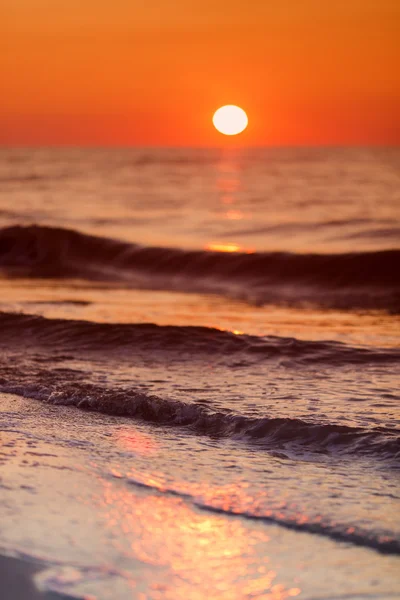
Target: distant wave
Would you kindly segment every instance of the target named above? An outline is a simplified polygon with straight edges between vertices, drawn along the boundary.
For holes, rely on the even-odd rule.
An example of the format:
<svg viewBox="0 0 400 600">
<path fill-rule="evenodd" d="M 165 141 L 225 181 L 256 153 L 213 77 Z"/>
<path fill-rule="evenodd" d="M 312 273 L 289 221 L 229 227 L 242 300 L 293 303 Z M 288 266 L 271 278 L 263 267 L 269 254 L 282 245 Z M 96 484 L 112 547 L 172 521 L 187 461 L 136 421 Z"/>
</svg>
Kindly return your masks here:
<svg viewBox="0 0 400 600">
<path fill-rule="evenodd" d="M 254 303 L 314 304 L 345 309 L 350 308 L 374 308 L 400 312 L 400 278 L 397 271 L 400 260 L 400 250 L 393 250 L 340 254 L 298 254 L 278 252 L 245 254 L 141 246 L 120 241 L 88 235 L 72 230 L 32 225 L 8 227 L 0 230 L 0 266 L 9 276 L 54 277 L 73 277 L 114 282 L 129 286 L 192 292 L 218 293 L 241 298 Z"/>
<path fill-rule="evenodd" d="M 167 353 L 171 351 L 189 352 L 193 360 L 200 354 L 228 356 L 233 355 L 256 355 L 258 360 L 282 359 L 295 364 L 326 363 L 331 366 L 347 364 L 387 363 L 400 362 L 400 350 L 392 348 L 358 347 L 334 341 L 310 341 L 274 336 L 237 335 L 232 332 L 197 326 L 161 326 L 154 324 L 113 324 L 71 320 L 49 319 L 40 316 L 0 312 L 0 345 L 9 348 L 16 346 L 56 348 L 61 351 L 92 351 L 106 354 L 112 349 L 129 351 L 130 355 L 134 356 L 136 352 Z"/>
<path fill-rule="evenodd" d="M 9 183 L 29 183 L 46 179 L 48 177 L 37 175 L 39 174 L 24 174 L 26 175 L 14 176 L 6 176 L 0 177 L 0 183 L 4 184 Z"/>
</svg>

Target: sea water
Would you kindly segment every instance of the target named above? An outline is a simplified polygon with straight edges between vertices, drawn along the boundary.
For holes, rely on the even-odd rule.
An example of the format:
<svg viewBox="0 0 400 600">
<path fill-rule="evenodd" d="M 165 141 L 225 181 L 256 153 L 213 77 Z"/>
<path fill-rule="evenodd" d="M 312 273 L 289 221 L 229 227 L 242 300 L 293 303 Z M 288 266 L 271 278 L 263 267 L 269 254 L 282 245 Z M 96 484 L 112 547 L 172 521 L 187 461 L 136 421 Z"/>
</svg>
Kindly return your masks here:
<svg viewBox="0 0 400 600">
<path fill-rule="evenodd" d="M 400 595 L 399 474 L 400 443 L 398 317 L 400 307 L 399 248 L 400 152 L 395 149 L 290 149 L 204 150 L 146 149 L 3 149 L 0 154 L 0 360 L 1 509 L 0 547 L 3 554 L 36 562 L 42 567 L 35 581 L 40 591 L 78 598 L 169 598 L 262 599 L 395 598 Z"/>
</svg>

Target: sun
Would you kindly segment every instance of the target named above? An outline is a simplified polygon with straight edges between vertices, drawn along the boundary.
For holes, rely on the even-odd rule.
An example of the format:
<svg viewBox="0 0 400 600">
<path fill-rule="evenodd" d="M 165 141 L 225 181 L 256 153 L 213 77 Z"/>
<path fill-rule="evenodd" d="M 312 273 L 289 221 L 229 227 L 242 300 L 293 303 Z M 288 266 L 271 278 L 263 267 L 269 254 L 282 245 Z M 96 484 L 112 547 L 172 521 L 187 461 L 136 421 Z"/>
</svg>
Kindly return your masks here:
<svg viewBox="0 0 400 600">
<path fill-rule="evenodd" d="M 248 124 L 248 118 L 246 112 L 240 107 L 233 105 L 226 105 L 219 108 L 214 114 L 213 119 L 213 123 L 216 129 L 221 133 L 225 135 L 236 135 L 244 131 Z"/>
</svg>

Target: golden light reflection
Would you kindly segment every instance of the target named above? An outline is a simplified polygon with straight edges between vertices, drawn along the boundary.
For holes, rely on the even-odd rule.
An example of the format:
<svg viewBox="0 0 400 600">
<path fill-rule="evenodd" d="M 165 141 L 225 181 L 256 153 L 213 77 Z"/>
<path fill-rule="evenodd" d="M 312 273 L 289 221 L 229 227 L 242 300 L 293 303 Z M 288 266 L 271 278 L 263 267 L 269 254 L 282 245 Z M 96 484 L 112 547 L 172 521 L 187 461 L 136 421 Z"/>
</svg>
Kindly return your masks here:
<svg viewBox="0 0 400 600">
<path fill-rule="evenodd" d="M 240 181 L 236 174 L 238 170 L 231 170 L 232 175 L 230 177 L 224 176 L 217 179 L 217 185 L 218 189 L 224 193 L 232 192 L 236 192 L 240 187 Z"/>
<path fill-rule="evenodd" d="M 136 453 L 143 456 L 147 456 L 156 452 L 158 446 L 154 439 L 150 436 L 133 429 L 128 428 L 117 431 L 115 438 L 119 446 L 126 450 Z"/>
<path fill-rule="evenodd" d="M 242 211 L 234 210 L 230 210 L 225 213 L 226 218 L 230 220 L 240 220 L 248 218 Z"/>
<path fill-rule="evenodd" d="M 245 248 L 237 244 L 231 243 L 226 244 L 220 243 L 210 243 L 205 246 L 205 250 L 220 252 L 227 252 L 231 253 L 238 252 L 249 254 L 254 253 L 255 250 L 251 248 Z"/>
<path fill-rule="evenodd" d="M 234 160 L 230 159 L 231 160 L 223 160 L 218 166 L 219 175 L 216 181 L 216 185 L 219 195 L 220 204 L 229 205 L 236 203 L 238 191 L 241 189 L 241 185 L 239 165 Z"/>
<path fill-rule="evenodd" d="M 270 539 L 261 528 L 250 527 L 238 519 L 231 519 L 218 515 L 211 515 L 192 508 L 181 498 L 155 494 L 144 494 L 115 486 L 109 481 L 101 479 L 103 494 L 102 502 L 105 525 L 115 542 L 115 546 L 127 563 L 138 560 L 151 568 L 151 573 L 147 572 L 148 583 L 145 589 L 143 583 L 143 570 L 137 569 L 135 577 L 131 574 L 132 583 L 146 600 L 186 600 L 189 596 L 193 600 L 203 600 L 207 595 L 216 600 L 228 600 L 247 597 L 259 600 L 283 600 L 299 595 L 299 587 L 289 587 L 276 581 L 279 577 L 277 567 L 271 566 L 272 559 L 265 555 L 265 545 Z M 124 535 L 120 535 L 121 528 Z"/>
<path fill-rule="evenodd" d="M 205 246 L 207 250 L 222 252 L 240 252 L 244 250 L 238 245 L 236 244 L 225 244 L 211 243 Z"/>
<path fill-rule="evenodd" d="M 110 323 L 123 322 L 127 323 L 152 322 L 161 325 L 202 325 L 231 331 L 234 327 L 253 335 L 273 335 L 320 340 L 332 339 L 352 344 L 371 345 L 383 348 L 398 348 L 398 319 L 392 315 L 379 312 L 360 313 L 355 311 L 325 310 L 314 308 L 265 305 L 258 307 L 231 299 L 229 303 L 222 297 L 181 293 L 170 291 L 118 289 L 107 287 L 107 294 L 104 289 L 90 288 L 85 282 L 46 280 L 2 279 L 0 283 L 0 292 L 5 312 L 22 311 L 41 315 L 47 318 L 87 320 Z M 225 245 L 215 241 L 204 247 L 210 251 Z M 374 412 L 382 414 L 388 409 L 375 404 Z M 235 242 L 233 251 L 242 252 L 247 251 Z M 393 385 L 398 384 L 393 373 Z"/>
</svg>

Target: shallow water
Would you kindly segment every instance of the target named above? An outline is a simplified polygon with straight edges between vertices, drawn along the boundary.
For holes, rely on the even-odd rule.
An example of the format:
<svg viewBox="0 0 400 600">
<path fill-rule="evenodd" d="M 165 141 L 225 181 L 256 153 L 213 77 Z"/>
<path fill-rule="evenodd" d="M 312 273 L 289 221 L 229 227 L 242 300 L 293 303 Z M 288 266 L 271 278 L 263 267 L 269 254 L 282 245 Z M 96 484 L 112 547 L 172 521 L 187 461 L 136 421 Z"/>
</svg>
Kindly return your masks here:
<svg viewBox="0 0 400 600">
<path fill-rule="evenodd" d="M 3 445 L 0 496 L 7 525 L 0 533 L 0 545 L 6 554 L 40 559 L 46 569 L 36 577 L 43 589 L 96 598 L 291 598 L 393 598 L 400 593 L 396 572 L 400 548 L 398 467 L 400 454 L 399 367 L 399 159 L 399 150 L 281 150 L 235 152 L 160 150 L 1 150 L 0 201 L 0 390 L 3 394 L 0 428 Z"/>
<path fill-rule="evenodd" d="M 337 514 L 338 527 L 353 511 L 370 522 L 383 497 L 387 524 L 394 525 L 397 510 L 389 502 L 390 491 L 384 471 L 380 476 L 367 466 L 363 476 L 376 478 L 358 490 L 359 474 L 344 464 L 329 467 L 266 455 L 263 460 L 247 450 L 224 441 L 190 438 L 121 417 L 117 418 L 94 413 L 82 413 L 70 408 L 38 403 L 3 394 L 1 405 L 3 453 L 1 458 L 2 478 L 2 517 L 1 546 L 4 554 L 31 558 L 44 570 L 36 576 L 37 587 L 75 598 L 148 598 L 201 599 L 207 596 L 218 599 L 249 598 L 280 600 L 296 597 L 313 599 L 342 598 L 396 598 L 398 586 L 398 557 L 377 552 L 375 547 L 358 546 L 349 526 L 346 542 L 332 531 L 332 535 L 309 533 L 325 527 L 319 518 L 309 522 L 306 516 L 316 509 L 310 496 L 308 506 L 294 503 L 299 480 L 326 500 L 319 516 L 328 508 L 326 501 L 332 491 L 329 508 Z M 342 497 L 334 483 L 340 472 L 347 482 Z M 283 520 L 288 510 L 293 514 L 292 525 Z M 366 504 L 361 514 L 356 504 L 357 497 Z M 252 470 L 255 482 L 249 483 L 248 476 Z M 244 517 L 256 511 L 259 518 Z"/>
</svg>

